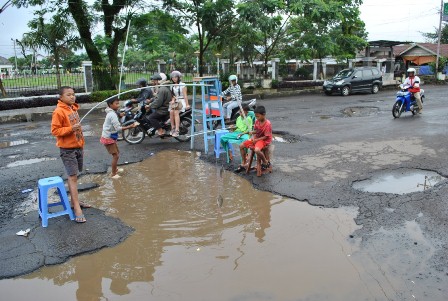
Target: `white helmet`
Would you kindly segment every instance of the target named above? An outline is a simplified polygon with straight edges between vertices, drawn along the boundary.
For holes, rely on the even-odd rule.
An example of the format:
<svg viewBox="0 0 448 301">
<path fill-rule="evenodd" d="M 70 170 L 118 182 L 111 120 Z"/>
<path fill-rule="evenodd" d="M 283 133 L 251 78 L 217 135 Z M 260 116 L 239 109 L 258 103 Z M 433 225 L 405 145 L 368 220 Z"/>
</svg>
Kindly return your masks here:
<svg viewBox="0 0 448 301">
<path fill-rule="evenodd" d="M 170 78 L 177 77 L 180 79 L 181 75 L 182 76 L 181 72 L 180 72 L 176 70 L 175 70 L 171 72 L 170 77 Z"/>
<path fill-rule="evenodd" d="M 237 83 L 238 79 L 236 75 L 230 75 L 228 79 L 230 81 L 228 82 L 235 81 L 236 81 Z"/>
<path fill-rule="evenodd" d="M 407 73 L 413 72 L 415 74 L 416 73 L 416 69 L 414 68 L 409 68 L 407 71 Z"/>
<path fill-rule="evenodd" d="M 167 79 L 167 77 L 165 73 L 160 73 L 161 81 L 166 81 Z"/>
</svg>

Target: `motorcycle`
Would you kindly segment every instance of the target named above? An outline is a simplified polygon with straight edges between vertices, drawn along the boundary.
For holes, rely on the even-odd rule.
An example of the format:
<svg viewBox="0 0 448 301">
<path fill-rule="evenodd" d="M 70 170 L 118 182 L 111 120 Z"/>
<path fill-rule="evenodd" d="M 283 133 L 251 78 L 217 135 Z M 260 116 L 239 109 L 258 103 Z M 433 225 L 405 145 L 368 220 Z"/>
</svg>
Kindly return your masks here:
<svg viewBox="0 0 448 301">
<path fill-rule="evenodd" d="M 403 112 L 407 112 L 410 111 L 414 116 L 418 111 L 418 105 L 413 93 L 409 92 L 410 86 L 401 84 L 400 86 L 400 91 L 397 92 L 396 97 L 396 101 L 392 109 L 392 114 L 394 118 L 399 118 Z M 421 102 L 423 104 L 425 96 L 424 94 L 424 90 L 420 89 Z"/>
<path fill-rule="evenodd" d="M 136 122 L 139 124 L 134 128 L 127 129 L 122 131 L 123 138 L 127 143 L 132 144 L 138 144 L 142 142 L 146 136 L 152 137 L 156 135 L 156 130 L 150 123 L 146 117 L 146 111 L 144 106 L 142 106 L 133 117 L 134 118 L 129 119 L 129 115 L 122 116 L 129 120 L 122 123 L 123 126 L 127 126 Z M 191 125 L 192 125 L 191 113 L 191 109 L 188 109 L 180 113 L 180 117 L 179 136 L 174 138 L 180 142 L 185 142 L 190 140 L 191 138 L 189 135 Z M 168 114 L 167 118 L 161 121 L 160 122 L 160 126 L 168 133 L 171 131 L 171 123 Z M 163 139 L 167 137 L 172 137 L 168 134 L 159 137 Z"/>
<path fill-rule="evenodd" d="M 239 106 L 237 107 L 232 109 L 231 117 L 230 122 L 228 123 L 233 124 L 237 121 L 236 120 L 240 115 L 240 108 Z M 256 106 L 256 99 L 254 98 L 255 99 L 245 100 L 247 101 L 242 101 L 241 106 L 246 105 L 248 105 L 250 111 L 251 111 L 255 110 Z M 213 126 L 213 130 L 217 129 L 219 122 L 218 120 L 215 120 L 212 122 Z M 212 115 L 212 117 L 217 117 L 221 115 L 219 115 Z M 208 124 L 207 127 L 209 127 Z"/>
</svg>

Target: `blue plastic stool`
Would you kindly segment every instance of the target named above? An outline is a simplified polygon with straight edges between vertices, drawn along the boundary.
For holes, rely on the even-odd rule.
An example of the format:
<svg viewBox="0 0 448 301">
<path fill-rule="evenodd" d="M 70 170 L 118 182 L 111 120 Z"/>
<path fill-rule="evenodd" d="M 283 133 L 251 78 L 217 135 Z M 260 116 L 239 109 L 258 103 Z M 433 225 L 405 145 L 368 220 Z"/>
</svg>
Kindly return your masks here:
<svg viewBox="0 0 448 301">
<path fill-rule="evenodd" d="M 216 130 L 215 133 L 214 149 L 215 157 L 218 159 L 221 153 L 226 153 L 227 161 L 227 163 L 229 163 L 229 159 L 228 152 L 221 146 L 220 139 L 221 137 L 230 132 L 227 130 Z M 230 143 L 229 145 L 229 149 L 232 153 L 232 155 L 234 154 L 232 145 Z"/>
<path fill-rule="evenodd" d="M 63 179 L 57 176 L 55 177 L 51 177 L 38 180 L 38 193 L 39 215 L 42 220 L 42 227 L 47 227 L 49 218 L 57 217 L 63 215 L 68 214 L 71 220 L 74 220 L 74 214 L 70 206 L 66 190 L 64 184 Z M 58 193 L 60 198 L 60 202 L 48 204 L 48 191 L 52 188 L 57 188 Z M 53 213 L 48 213 L 48 207 L 63 205 L 64 210 Z"/>
</svg>

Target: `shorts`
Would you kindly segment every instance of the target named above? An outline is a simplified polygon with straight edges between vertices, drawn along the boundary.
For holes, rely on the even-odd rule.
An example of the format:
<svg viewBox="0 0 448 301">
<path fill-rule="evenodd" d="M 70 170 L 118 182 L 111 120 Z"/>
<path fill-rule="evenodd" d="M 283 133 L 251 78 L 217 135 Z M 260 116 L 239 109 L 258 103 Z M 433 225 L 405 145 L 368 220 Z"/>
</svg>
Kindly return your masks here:
<svg viewBox="0 0 448 301">
<path fill-rule="evenodd" d="M 270 145 L 264 141 L 266 140 L 260 140 L 255 143 L 250 139 L 245 141 L 241 144 L 246 148 L 252 149 L 256 148 L 261 150 L 267 146 Z"/>
<path fill-rule="evenodd" d="M 106 148 L 109 154 L 113 155 L 114 154 L 119 154 L 118 146 L 117 143 L 111 143 L 113 144 L 109 144 L 105 145 Z"/>
<path fill-rule="evenodd" d="M 66 171 L 69 176 L 73 176 L 76 175 L 83 170 L 83 149 L 79 148 L 70 149 L 64 148 L 60 148 L 60 156 L 64 165 Z"/>
</svg>

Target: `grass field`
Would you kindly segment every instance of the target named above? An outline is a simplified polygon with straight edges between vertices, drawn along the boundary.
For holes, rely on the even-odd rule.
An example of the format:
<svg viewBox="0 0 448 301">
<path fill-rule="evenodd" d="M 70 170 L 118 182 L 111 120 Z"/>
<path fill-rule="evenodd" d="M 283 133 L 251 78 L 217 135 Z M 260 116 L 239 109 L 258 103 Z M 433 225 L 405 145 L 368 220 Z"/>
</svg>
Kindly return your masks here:
<svg viewBox="0 0 448 301">
<path fill-rule="evenodd" d="M 49 74 L 47 75 L 28 75 L 12 78 L 2 79 L 4 87 L 8 89 L 35 88 L 38 90 L 42 88 L 57 88 L 57 80 L 55 74 Z M 84 87 L 84 82 L 83 73 L 74 73 L 72 74 L 61 74 L 61 82 L 63 86 L 66 85 L 76 87 Z M 124 81 L 126 85 L 134 85 L 138 78 L 144 78 L 150 81 L 150 77 L 153 73 L 134 72 L 131 72 L 123 74 Z M 193 78 L 193 74 L 186 74 L 183 78 L 183 82 L 191 82 Z"/>
<path fill-rule="evenodd" d="M 49 75 L 30 75 L 18 77 L 11 79 L 3 79 L 3 84 L 5 88 L 31 88 L 36 87 L 37 89 L 41 87 L 57 87 L 57 82 L 56 75 L 53 74 Z M 65 74 L 61 75 L 61 81 L 62 85 L 74 86 L 75 87 L 84 86 L 84 81 L 82 72 L 75 74 Z"/>
</svg>

